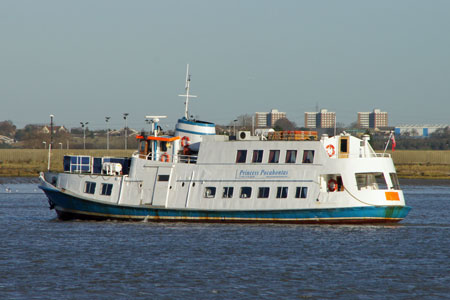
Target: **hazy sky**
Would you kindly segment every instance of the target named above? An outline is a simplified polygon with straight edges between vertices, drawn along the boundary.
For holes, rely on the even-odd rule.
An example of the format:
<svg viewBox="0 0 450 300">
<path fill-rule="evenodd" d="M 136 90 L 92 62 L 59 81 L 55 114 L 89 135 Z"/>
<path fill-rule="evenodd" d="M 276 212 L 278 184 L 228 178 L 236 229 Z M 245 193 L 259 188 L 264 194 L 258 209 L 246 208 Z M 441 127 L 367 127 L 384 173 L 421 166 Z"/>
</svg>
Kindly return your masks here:
<svg viewBox="0 0 450 300">
<path fill-rule="evenodd" d="M 196 0 L 183 1 L 41 0 L 0 0 L 0 120 L 11 120 L 20 128 L 29 123 L 44 123 L 49 121 L 49 114 L 54 114 L 56 123 L 70 127 L 79 126 L 79 121 L 90 122 L 90 128 L 100 129 L 105 127 L 105 116 L 111 116 L 111 128 L 123 127 L 122 112 L 129 112 L 129 126 L 138 129 L 145 128 L 144 115 L 168 115 L 163 128 L 172 127 L 184 111 L 183 99 L 176 95 L 184 93 L 185 68 L 188 62 L 192 68 L 191 92 L 199 97 L 190 106 L 191 115 L 220 124 L 227 124 L 239 115 L 276 108 L 287 113 L 289 119 L 303 126 L 305 111 L 315 111 L 316 105 L 337 113 L 337 121 L 346 124 L 356 121 L 358 111 L 371 111 L 376 108 L 389 112 L 389 125 L 408 123 L 450 123 L 450 1 L 376 0 L 328 1 Z"/>
</svg>

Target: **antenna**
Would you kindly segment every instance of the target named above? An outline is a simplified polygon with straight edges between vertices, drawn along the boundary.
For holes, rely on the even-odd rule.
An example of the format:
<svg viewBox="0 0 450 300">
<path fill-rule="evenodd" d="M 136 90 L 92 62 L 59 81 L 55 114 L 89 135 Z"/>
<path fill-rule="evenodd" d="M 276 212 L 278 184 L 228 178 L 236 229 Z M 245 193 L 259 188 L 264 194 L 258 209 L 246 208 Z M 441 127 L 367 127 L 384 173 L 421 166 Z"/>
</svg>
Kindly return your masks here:
<svg viewBox="0 0 450 300">
<path fill-rule="evenodd" d="M 159 123 L 160 119 L 167 118 L 167 116 L 163 116 L 162 115 L 158 116 L 146 116 L 145 118 L 151 122 L 152 124 L 152 131 L 154 134 L 154 136 L 157 136 L 158 134 L 158 121 Z"/>
<path fill-rule="evenodd" d="M 190 79 L 189 68 L 189 64 L 187 64 L 186 78 L 185 91 L 185 95 L 177 95 L 181 97 L 186 97 L 185 102 L 185 119 L 188 120 L 189 120 L 189 111 L 188 113 L 189 98 L 196 98 L 197 96 L 189 94 L 190 88 Z"/>
</svg>

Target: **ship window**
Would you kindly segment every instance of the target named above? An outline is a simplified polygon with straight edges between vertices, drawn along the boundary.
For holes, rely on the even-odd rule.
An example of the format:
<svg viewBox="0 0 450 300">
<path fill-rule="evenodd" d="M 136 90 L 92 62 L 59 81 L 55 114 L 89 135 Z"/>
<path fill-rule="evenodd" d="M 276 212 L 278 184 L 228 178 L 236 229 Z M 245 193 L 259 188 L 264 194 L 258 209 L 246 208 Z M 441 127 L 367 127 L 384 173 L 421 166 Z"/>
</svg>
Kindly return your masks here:
<svg viewBox="0 0 450 300">
<path fill-rule="evenodd" d="M 94 194 L 95 192 L 96 183 L 94 182 L 86 181 L 85 183 L 85 187 L 84 192 L 90 194 Z"/>
<path fill-rule="evenodd" d="M 253 151 L 253 155 L 252 162 L 255 163 L 261 163 L 262 161 L 263 154 L 263 150 L 255 150 Z"/>
<path fill-rule="evenodd" d="M 250 187 L 241 187 L 240 198 L 250 198 L 251 196 L 252 188 Z"/>
<path fill-rule="evenodd" d="M 223 198 L 231 198 L 233 197 L 233 193 L 234 189 L 233 187 L 224 187 L 223 190 Z"/>
<path fill-rule="evenodd" d="M 391 183 L 392 181 L 393 186 L 392 188 L 396 190 L 400 190 L 400 187 L 397 175 L 396 173 L 390 173 Z"/>
<path fill-rule="evenodd" d="M 313 163 L 314 159 L 314 150 L 304 150 L 303 154 L 303 158 L 302 162 L 305 163 Z"/>
<path fill-rule="evenodd" d="M 258 192 L 258 198 L 267 198 L 269 197 L 270 189 L 269 187 L 259 187 Z"/>
<path fill-rule="evenodd" d="M 341 137 L 340 144 L 340 152 L 347 153 L 348 151 L 348 139 L 342 138 Z"/>
<path fill-rule="evenodd" d="M 247 150 L 238 150 L 237 153 L 236 159 L 236 163 L 244 163 L 246 162 Z"/>
<path fill-rule="evenodd" d="M 214 198 L 216 193 L 216 187 L 205 187 L 205 191 L 204 196 L 206 198 Z"/>
<path fill-rule="evenodd" d="M 277 187 L 277 193 L 276 198 L 287 198 L 288 192 L 288 187 Z"/>
<path fill-rule="evenodd" d="M 167 142 L 163 141 L 160 143 L 160 149 L 162 152 L 166 152 L 167 150 Z"/>
<path fill-rule="evenodd" d="M 297 187 L 296 189 L 296 193 L 295 198 L 307 198 L 307 194 L 308 188 L 306 187 Z"/>
<path fill-rule="evenodd" d="M 286 153 L 286 158 L 285 163 L 294 163 L 296 162 L 297 150 L 287 150 Z"/>
<path fill-rule="evenodd" d="M 380 172 L 375 172 L 377 173 L 355 173 L 357 185 L 358 190 L 378 190 L 387 189 L 387 186 L 386 181 L 384 177 L 384 174 Z"/>
<path fill-rule="evenodd" d="M 101 195 L 105 195 L 107 196 L 111 195 L 113 186 L 113 184 L 108 184 L 104 183 L 100 186 L 102 186 Z"/>
<path fill-rule="evenodd" d="M 270 150 L 269 157 L 269 158 L 268 162 L 271 163 L 278 163 L 279 161 L 280 150 Z"/>
<path fill-rule="evenodd" d="M 169 179 L 170 175 L 158 175 L 158 181 L 169 181 Z"/>
</svg>

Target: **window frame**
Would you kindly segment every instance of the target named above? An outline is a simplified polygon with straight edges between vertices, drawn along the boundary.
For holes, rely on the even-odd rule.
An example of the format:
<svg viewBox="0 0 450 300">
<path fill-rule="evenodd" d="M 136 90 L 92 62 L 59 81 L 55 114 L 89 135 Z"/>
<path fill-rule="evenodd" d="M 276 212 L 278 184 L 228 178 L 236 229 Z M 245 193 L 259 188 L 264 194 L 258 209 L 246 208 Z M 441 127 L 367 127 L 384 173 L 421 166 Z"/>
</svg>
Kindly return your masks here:
<svg viewBox="0 0 450 300">
<path fill-rule="evenodd" d="M 246 163 L 247 154 L 247 150 L 237 150 L 236 157 L 236 163 Z"/>
<path fill-rule="evenodd" d="M 280 150 L 270 150 L 269 153 L 268 163 L 279 163 L 280 154 Z"/>
<path fill-rule="evenodd" d="M 233 198 L 234 188 L 235 187 L 231 187 L 227 186 L 228 187 L 223 187 L 222 199 L 223 198 Z"/>
<path fill-rule="evenodd" d="M 264 150 L 253 150 L 252 163 L 262 163 L 263 155 Z"/>
<path fill-rule="evenodd" d="M 85 182 L 84 193 L 91 194 L 95 194 L 96 186 L 96 182 L 88 181 Z"/>
<path fill-rule="evenodd" d="M 355 178 L 358 190 L 386 190 L 388 189 L 388 185 L 385 177 L 383 172 L 361 172 L 359 173 L 355 173 Z M 380 181 L 381 177 L 383 178 L 384 182 Z M 381 187 L 379 186 L 382 185 Z"/>
<path fill-rule="evenodd" d="M 216 192 L 217 188 L 212 186 L 208 186 L 204 188 L 204 195 L 203 193 L 204 198 L 206 198 L 210 199 L 215 198 Z"/>
<path fill-rule="evenodd" d="M 307 197 L 308 191 L 308 187 L 306 186 L 298 186 L 297 188 L 296 186 L 296 191 L 295 198 L 300 199 L 306 199 Z"/>
<path fill-rule="evenodd" d="M 391 173 L 389 173 L 389 177 L 390 177 L 392 185 L 391 189 L 397 190 L 401 190 L 398 178 L 397 173 L 393 172 Z"/>
<path fill-rule="evenodd" d="M 297 150 L 286 150 L 285 163 L 294 163 L 294 164 L 296 163 L 297 155 Z M 293 156 L 293 160 L 292 158 Z"/>
<path fill-rule="evenodd" d="M 264 199 L 269 198 L 270 194 L 270 187 L 258 187 L 258 193 L 257 198 L 259 198 Z"/>
<path fill-rule="evenodd" d="M 248 199 L 251 198 L 252 191 L 252 187 L 245 186 L 240 188 L 240 198 L 244 199 Z M 243 193 L 246 191 L 245 190 L 250 192 L 248 193 Z M 243 196 L 248 194 L 248 196 L 244 197 Z"/>
<path fill-rule="evenodd" d="M 314 163 L 315 150 L 303 150 L 303 154 L 302 161 L 303 164 Z M 309 161 L 310 160 L 312 161 Z"/>
<path fill-rule="evenodd" d="M 276 196 L 277 199 L 284 199 L 288 197 L 288 187 L 286 186 L 279 186 L 281 187 L 277 187 L 277 191 Z"/>
<path fill-rule="evenodd" d="M 109 183 L 101 183 L 101 195 L 106 196 L 111 196 L 113 187 L 113 184 Z"/>
<path fill-rule="evenodd" d="M 159 176 L 158 174 L 157 181 L 160 182 L 168 182 L 170 179 L 170 175 L 164 174 L 160 174 Z"/>
</svg>

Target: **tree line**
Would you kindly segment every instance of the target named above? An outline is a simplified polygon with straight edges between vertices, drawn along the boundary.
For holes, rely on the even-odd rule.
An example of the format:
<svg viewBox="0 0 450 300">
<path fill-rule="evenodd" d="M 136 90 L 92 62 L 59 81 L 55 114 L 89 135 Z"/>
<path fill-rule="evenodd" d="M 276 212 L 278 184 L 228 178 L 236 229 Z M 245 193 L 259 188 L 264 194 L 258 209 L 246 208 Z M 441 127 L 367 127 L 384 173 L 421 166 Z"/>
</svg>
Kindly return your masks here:
<svg viewBox="0 0 450 300">
<path fill-rule="evenodd" d="M 0 122 L 0 135 L 14 139 L 17 143 L 12 144 L 0 143 L 0 148 L 9 148 L 13 147 L 24 148 L 43 148 L 46 144 L 50 142 L 50 134 L 42 131 L 43 126 L 32 125 L 30 124 L 21 129 L 17 129 L 11 120 Z M 395 136 L 396 142 L 396 149 L 403 150 L 450 150 L 450 127 L 438 129 L 427 137 L 422 137 L 412 136 L 407 134 Z M 54 131 L 54 148 L 61 146 L 65 148 L 83 148 L 83 131 L 79 128 L 74 128 L 69 131 Z M 217 134 L 234 134 L 234 129 L 250 131 L 253 129 L 253 117 L 247 113 L 239 116 L 227 125 L 217 125 Z M 102 148 L 106 147 L 106 130 L 92 131 L 86 128 L 86 148 Z M 371 144 L 374 149 L 379 150 L 384 149 L 389 138 L 389 133 L 381 132 L 376 132 L 368 130 L 364 131 L 359 130 L 359 135 L 368 134 L 371 136 Z M 294 130 L 312 130 L 298 126 L 287 118 L 277 120 L 273 129 L 277 131 Z M 118 136 L 110 136 L 110 145 L 111 149 L 123 149 L 124 137 Z M 346 127 L 338 122 L 336 130 L 338 134 L 344 131 L 350 132 L 354 135 L 355 124 Z M 334 135 L 334 128 L 329 129 L 319 129 L 319 136 L 322 134 Z M 135 137 L 129 137 L 128 142 L 129 148 L 137 146 Z"/>
</svg>

